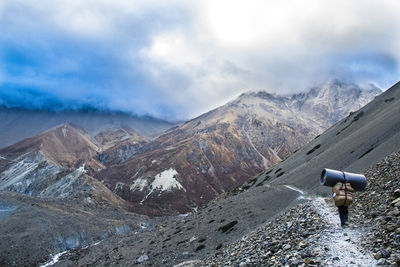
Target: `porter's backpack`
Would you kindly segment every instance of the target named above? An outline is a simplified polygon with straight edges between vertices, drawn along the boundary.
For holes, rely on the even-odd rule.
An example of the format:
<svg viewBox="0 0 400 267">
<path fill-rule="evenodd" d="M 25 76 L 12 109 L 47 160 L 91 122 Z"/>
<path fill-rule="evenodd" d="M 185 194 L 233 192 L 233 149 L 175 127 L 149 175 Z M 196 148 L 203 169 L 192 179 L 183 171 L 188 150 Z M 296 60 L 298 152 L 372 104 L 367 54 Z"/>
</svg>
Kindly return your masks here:
<svg viewBox="0 0 400 267">
<path fill-rule="evenodd" d="M 333 196 L 334 202 L 336 206 L 348 206 L 353 202 L 354 194 L 355 190 L 352 188 L 350 183 L 345 183 L 339 182 L 334 185 L 332 189 L 333 191 Z"/>
</svg>

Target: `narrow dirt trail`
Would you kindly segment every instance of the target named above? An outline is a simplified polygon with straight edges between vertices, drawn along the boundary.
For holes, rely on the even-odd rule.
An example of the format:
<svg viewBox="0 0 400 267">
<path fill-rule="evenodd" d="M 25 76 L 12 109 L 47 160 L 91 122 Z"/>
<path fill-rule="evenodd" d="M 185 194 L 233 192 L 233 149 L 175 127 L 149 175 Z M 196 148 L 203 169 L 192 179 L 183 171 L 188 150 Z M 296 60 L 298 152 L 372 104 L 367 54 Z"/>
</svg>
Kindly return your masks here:
<svg viewBox="0 0 400 267">
<path fill-rule="evenodd" d="M 324 197 L 312 197 L 300 189 L 289 185 L 283 185 L 286 187 L 299 193 L 299 198 L 310 200 L 315 210 L 322 219 L 324 224 L 327 228 L 321 231 L 318 241 L 318 245 L 316 249 L 319 253 L 320 257 L 324 259 L 323 266 L 377 266 L 377 262 L 370 253 L 366 252 L 361 246 L 362 235 L 365 234 L 361 229 L 350 227 L 342 228 L 340 225 L 340 220 L 336 208 L 333 204 L 329 205 Z M 351 213 L 350 215 L 350 223 L 351 221 Z"/>
<path fill-rule="evenodd" d="M 359 229 L 350 227 L 342 228 L 340 225 L 340 220 L 338 214 L 333 205 L 332 206 L 328 205 L 325 199 L 317 196 L 312 202 L 315 209 L 328 227 L 321 233 L 321 237 L 319 240 L 321 257 L 326 261 L 322 264 L 325 266 L 376 266 L 377 263 L 370 253 L 364 251 L 360 244 L 363 234 L 362 229 Z"/>
</svg>

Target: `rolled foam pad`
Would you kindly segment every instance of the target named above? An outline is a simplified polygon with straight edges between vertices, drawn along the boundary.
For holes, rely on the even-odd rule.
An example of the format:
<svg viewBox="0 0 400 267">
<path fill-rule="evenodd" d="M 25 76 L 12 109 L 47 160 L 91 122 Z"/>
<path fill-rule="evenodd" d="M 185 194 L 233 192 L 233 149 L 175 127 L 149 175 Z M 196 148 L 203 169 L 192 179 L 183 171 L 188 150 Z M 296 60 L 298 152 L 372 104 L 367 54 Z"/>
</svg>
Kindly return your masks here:
<svg viewBox="0 0 400 267">
<path fill-rule="evenodd" d="M 357 191 L 363 191 L 367 185 L 367 181 L 365 176 L 361 174 L 359 174 L 344 172 L 345 176 L 345 178 L 342 171 L 335 170 L 329 169 L 324 169 L 321 174 L 320 181 L 321 185 L 333 187 L 337 182 L 346 182 L 350 183 L 353 188 Z"/>
</svg>

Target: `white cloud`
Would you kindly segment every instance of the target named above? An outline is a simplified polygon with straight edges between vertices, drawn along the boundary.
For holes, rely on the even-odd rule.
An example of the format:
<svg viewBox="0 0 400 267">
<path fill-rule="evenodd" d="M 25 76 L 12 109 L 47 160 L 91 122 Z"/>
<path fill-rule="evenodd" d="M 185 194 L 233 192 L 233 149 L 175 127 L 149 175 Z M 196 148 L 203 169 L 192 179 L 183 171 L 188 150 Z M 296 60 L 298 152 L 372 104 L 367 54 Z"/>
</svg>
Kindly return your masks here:
<svg viewBox="0 0 400 267">
<path fill-rule="evenodd" d="M 197 48 L 191 46 L 190 40 L 187 39 L 182 33 L 176 32 L 170 33 L 163 33 L 154 37 L 152 41 L 151 46 L 144 48 L 142 52 L 145 57 L 152 61 L 167 64 L 178 67 L 184 67 L 190 65 L 197 65 L 202 63 L 201 57 Z"/>
<path fill-rule="evenodd" d="M 42 53 L 41 63 L 30 67 L 39 75 L 23 74 L 12 77 L 3 66 L 3 79 L 18 80 L 35 84 L 57 84 L 53 77 L 63 77 L 62 86 L 79 88 L 86 97 L 100 98 L 114 108 L 136 112 L 181 119 L 191 117 L 224 103 L 246 90 L 261 90 L 288 92 L 298 91 L 334 76 L 356 81 L 374 81 L 385 88 L 399 78 L 400 70 L 400 0 L 284 0 L 280 1 L 262 0 L 203 0 L 199 1 L 173 0 L 160 1 L 154 0 L 75 0 L 61 1 L 43 0 L 39 1 L 3 0 L 0 4 L 0 28 L 5 29 L 0 35 L 0 50 L 6 41 L 12 40 L 8 47 L 21 47 Z M 46 81 L 34 81 L 35 76 Z M 65 46 L 69 47 L 64 51 L 57 51 Z"/>
</svg>

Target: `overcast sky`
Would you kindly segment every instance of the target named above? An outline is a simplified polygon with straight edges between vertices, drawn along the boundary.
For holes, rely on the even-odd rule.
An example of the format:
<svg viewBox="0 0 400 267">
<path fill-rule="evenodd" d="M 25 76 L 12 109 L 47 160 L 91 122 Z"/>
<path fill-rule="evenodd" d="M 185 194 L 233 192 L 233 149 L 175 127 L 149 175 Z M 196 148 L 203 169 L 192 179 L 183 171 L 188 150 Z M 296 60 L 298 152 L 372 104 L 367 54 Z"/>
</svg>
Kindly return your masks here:
<svg viewBox="0 0 400 267">
<path fill-rule="evenodd" d="M 149 115 L 171 120 L 188 119 L 225 103 L 247 90 L 262 90 L 281 93 L 298 92 L 333 78 L 360 83 L 372 82 L 384 89 L 398 81 L 400 76 L 400 0 L 282 0 L 278 1 L 256 0 L 237 1 L 233 0 L 140 0 L 0 0 L 0 104 L 38 108 L 78 108 L 85 106 L 126 111 L 141 115 Z"/>
</svg>

